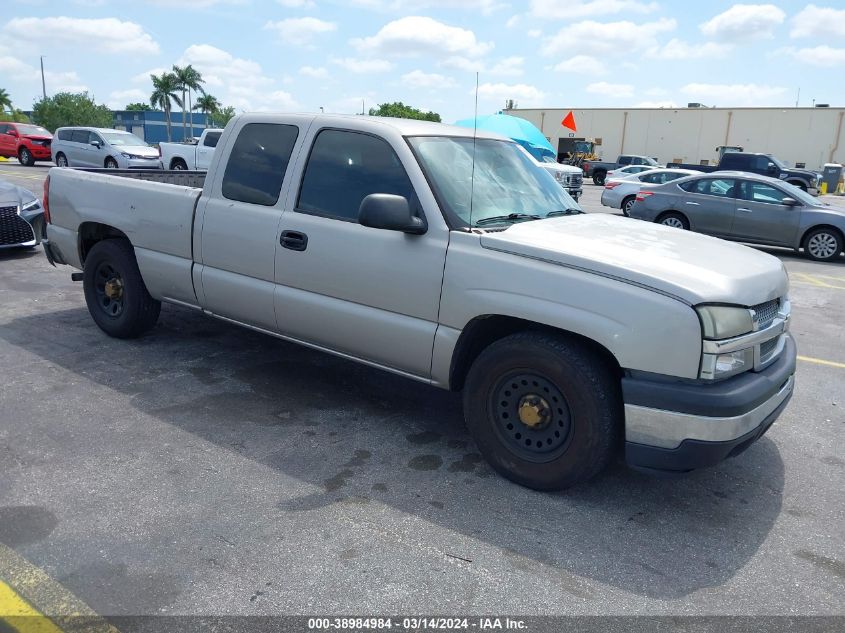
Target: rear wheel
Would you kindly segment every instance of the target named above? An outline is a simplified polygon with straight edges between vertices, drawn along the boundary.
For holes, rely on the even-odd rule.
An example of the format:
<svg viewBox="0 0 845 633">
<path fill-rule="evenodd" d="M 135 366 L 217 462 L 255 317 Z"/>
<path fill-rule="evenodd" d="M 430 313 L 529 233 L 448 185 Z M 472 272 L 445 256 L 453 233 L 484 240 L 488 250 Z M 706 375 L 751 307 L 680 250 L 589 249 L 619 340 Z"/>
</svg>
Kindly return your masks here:
<svg viewBox="0 0 845 633">
<path fill-rule="evenodd" d="M 830 228 L 823 227 L 810 231 L 807 235 L 804 242 L 805 255 L 809 258 L 818 261 L 830 261 L 836 259 L 843 250 L 843 240 L 842 235 L 835 230 Z"/>
<path fill-rule="evenodd" d="M 107 157 L 104 164 L 106 169 L 116 169 L 118 168 L 118 164 L 116 160 L 115 159 L 111 157 Z"/>
<path fill-rule="evenodd" d="M 68 166 L 68 162 L 66 156 L 62 153 L 58 153 L 56 156 L 56 165 L 60 167 L 66 167 Z"/>
<path fill-rule="evenodd" d="M 594 172 L 592 178 L 595 185 L 604 186 L 606 179 L 606 171 L 598 171 Z"/>
<path fill-rule="evenodd" d="M 687 218 L 681 214 L 676 212 L 670 212 L 662 215 L 655 221 L 662 225 L 685 230 L 689 230 L 690 226 Z"/>
<path fill-rule="evenodd" d="M 474 362 L 468 374 L 464 391 L 464 408 L 467 425 L 481 452 L 495 470 L 516 483 L 538 490 L 555 490 L 568 487 L 593 477 L 608 464 L 620 440 L 622 414 L 619 382 L 605 362 L 583 343 L 566 337 L 538 332 L 523 332 L 503 338 L 487 347 Z"/>
<path fill-rule="evenodd" d="M 176 170 L 187 170 L 187 165 L 184 161 L 180 159 L 177 159 L 173 161 L 172 160 L 171 169 Z"/>
<path fill-rule="evenodd" d="M 19 162 L 23 165 L 28 167 L 33 166 L 35 162 L 34 158 L 32 154 L 26 147 L 22 147 L 19 152 Z"/>
<path fill-rule="evenodd" d="M 636 201 L 636 196 L 629 196 L 623 200 L 621 207 L 624 216 L 629 216 L 630 212 Z"/>
<path fill-rule="evenodd" d="M 117 338 L 135 338 L 153 327 L 159 316 L 161 304 L 150 296 L 142 279 L 131 244 L 123 239 L 109 239 L 96 243 L 85 260 L 83 278 L 84 293 L 89 312 L 97 325 L 108 335 Z"/>
</svg>

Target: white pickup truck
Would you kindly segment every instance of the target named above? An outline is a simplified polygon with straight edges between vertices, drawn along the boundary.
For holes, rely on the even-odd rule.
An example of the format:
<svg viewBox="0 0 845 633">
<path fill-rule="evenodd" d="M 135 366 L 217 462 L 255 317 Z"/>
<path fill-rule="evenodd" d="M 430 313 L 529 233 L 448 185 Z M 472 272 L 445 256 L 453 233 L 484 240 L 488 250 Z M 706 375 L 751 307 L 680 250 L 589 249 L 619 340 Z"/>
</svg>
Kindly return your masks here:
<svg viewBox="0 0 845 633">
<path fill-rule="evenodd" d="M 510 140 L 483 132 L 474 140 L 467 129 L 419 121 L 354 116 L 246 114 L 233 119 L 222 136 L 201 189 L 158 182 L 174 172 L 144 173 L 133 177 L 53 167 L 45 184 L 46 254 L 50 261 L 79 268 L 91 318 L 108 336 L 137 337 L 155 326 L 162 300 L 445 389 L 462 390 L 466 422 L 481 452 L 497 471 L 519 483 L 537 489 L 560 489 L 592 477 L 621 450 L 634 468 L 679 472 L 709 465 L 739 453 L 763 434 L 782 411 L 793 393 L 796 347 L 787 330 L 790 312 L 787 274 L 778 259 L 747 247 L 677 229 L 600 214 L 581 214 L 551 175 L 531 162 Z"/>
<path fill-rule="evenodd" d="M 197 170 L 204 171 L 208 169 L 215 149 L 221 137 L 223 129 L 204 129 L 197 143 L 160 143 L 160 162 L 162 169 L 175 170 Z"/>
</svg>

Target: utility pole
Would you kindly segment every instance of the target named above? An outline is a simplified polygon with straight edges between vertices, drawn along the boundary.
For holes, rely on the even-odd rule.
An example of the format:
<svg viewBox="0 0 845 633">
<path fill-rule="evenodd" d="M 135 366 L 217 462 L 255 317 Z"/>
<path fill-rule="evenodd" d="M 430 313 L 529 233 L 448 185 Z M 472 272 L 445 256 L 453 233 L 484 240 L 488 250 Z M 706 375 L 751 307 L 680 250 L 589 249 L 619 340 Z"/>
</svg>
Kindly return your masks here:
<svg viewBox="0 0 845 633">
<path fill-rule="evenodd" d="M 46 92 L 46 87 L 44 70 L 44 66 L 43 61 L 44 57 L 43 54 L 40 58 L 41 73 L 42 83 L 42 88 L 43 98 L 45 101 L 47 97 Z"/>
<path fill-rule="evenodd" d="M 799 106 L 800 96 L 800 86 L 799 86 L 797 94 L 795 106 L 796 108 Z"/>
</svg>

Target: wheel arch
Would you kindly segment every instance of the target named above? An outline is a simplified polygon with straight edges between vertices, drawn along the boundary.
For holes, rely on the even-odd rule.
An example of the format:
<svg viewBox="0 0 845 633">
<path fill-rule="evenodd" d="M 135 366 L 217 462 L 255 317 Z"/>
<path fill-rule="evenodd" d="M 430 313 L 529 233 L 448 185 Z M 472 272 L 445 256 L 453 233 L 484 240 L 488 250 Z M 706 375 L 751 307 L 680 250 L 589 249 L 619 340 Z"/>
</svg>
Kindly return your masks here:
<svg viewBox="0 0 845 633">
<path fill-rule="evenodd" d="M 839 236 L 840 242 L 841 244 L 845 245 L 845 233 L 839 228 L 831 224 L 818 224 L 810 227 L 803 232 L 799 243 L 800 247 L 805 248 L 808 236 L 813 232 L 820 229 L 827 229 Z"/>
<path fill-rule="evenodd" d="M 177 156 L 172 158 L 169 165 L 169 169 L 172 170 L 176 168 L 174 166 L 178 164 L 185 165 L 187 170 L 187 163 L 185 159 L 181 157 Z"/>
<path fill-rule="evenodd" d="M 84 264 L 86 258 L 91 249 L 97 243 L 107 239 L 123 239 L 130 242 L 128 237 L 123 231 L 105 223 L 93 222 L 84 222 L 79 226 L 78 233 L 80 263 Z"/>
<path fill-rule="evenodd" d="M 519 332 L 534 331 L 565 336 L 583 343 L 607 363 L 613 372 L 621 378 L 623 372 L 616 357 L 603 345 L 583 335 L 564 329 L 537 322 L 500 314 L 489 314 L 475 317 L 463 328 L 453 351 L 449 377 L 449 389 L 455 392 L 462 389 L 468 372 L 473 363 L 485 348 L 498 340 Z"/>
<path fill-rule="evenodd" d="M 104 169 L 107 165 L 110 160 L 112 161 L 119 167 L 120 164 L 118 160 L 114 157 L 110 155 L 107 155 L 103 162 Z"/>
<path fill-rule="evenodd" d="M 693 226 L 689 216 L 683 212 L 675 209 L 668 209 L 661 212 L 655 217 L 654 222 L 659 224 L 662 220 L 662 219 L 671 214 L 680 216 L 685 219 L 691 230 Z"/>
</svg>

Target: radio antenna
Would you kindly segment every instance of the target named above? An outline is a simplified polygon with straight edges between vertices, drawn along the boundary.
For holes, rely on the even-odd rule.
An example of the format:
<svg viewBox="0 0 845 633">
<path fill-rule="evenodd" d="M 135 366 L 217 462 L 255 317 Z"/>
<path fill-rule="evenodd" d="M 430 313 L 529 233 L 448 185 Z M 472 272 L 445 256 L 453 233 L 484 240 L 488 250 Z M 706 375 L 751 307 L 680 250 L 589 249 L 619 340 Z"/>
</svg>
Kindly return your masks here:
<svg viewBox="0 0 845 633">
<path fill-rule="evenodd" d="M 474 106 L 473 133 L 472 163 L 471 172 L 470 209 L 469 217 L 470 231 L 472 228 L 472 219 L 474 192 L 474 178 L 476 149 L 477 131 L 478 119 L 478 103 L 479 81 L 479 73 L 477 70 L 476 75 L 475 104 Z"/>
</svg>

